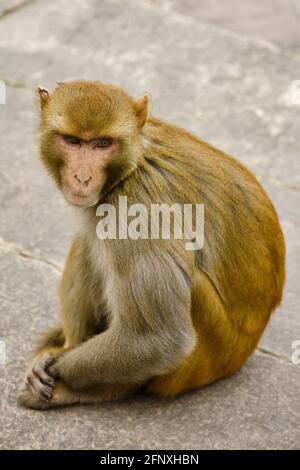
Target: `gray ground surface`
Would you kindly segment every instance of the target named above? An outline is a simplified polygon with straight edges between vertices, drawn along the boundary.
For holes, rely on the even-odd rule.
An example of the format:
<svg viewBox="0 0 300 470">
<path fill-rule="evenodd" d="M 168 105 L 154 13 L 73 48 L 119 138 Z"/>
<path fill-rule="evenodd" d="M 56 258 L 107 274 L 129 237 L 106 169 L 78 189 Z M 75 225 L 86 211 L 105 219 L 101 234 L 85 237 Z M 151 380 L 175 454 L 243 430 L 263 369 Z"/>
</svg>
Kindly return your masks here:
<svg viewBox="0 0 300 470">
<path fill-rule="evenodd" d="M 7 83 L 7 105 L 0 105 L 0 158 L 1 164 L 0 205 L 0 338 L 6 342 L 7 362 L 0 367 L 1 404 L 0 447 L 29 449 L 56 448 L 143 448 L 180 448 L 185 449 L 206 448 L 300 448 L 300 366 L 292 363 L 292 342 L 300 339 L 300 303 L 298 298 L 300 266 L 300 173 L 299 136 L 300 102 L 292 82 L 300 79 L 300 1 L 258 0 L 253 1 L 179 0 L 92 0 L 14 1 L 0 0 L 0 78 Z M 16 396 L 34 340 L 40 331 L 53 322 L 58 314 L 56 290 L 67 247 L 76 224 L 66 205 L 54 188 L 38 162 L 36 135 L 37 117 L 33 88 L 37 83 L 53 87 L 56 81 L 74 78 L 101 79 L 119 84 L 135 95 L 148 91 L 152 94 L 153 113 L 189 129 L 213 144 L 234 155 L 253 170 L 273 199 L 281 219 L 287 242 L 287 282 L 283 304 L 274 315 L 256 352 L 241 372 L 229 379 L 175 400 L 163 400 L 141 397 L 127 401 L 82 408 L 76 407 L 40 413 L 21 409 L 16 405 Z"/>
</svg>

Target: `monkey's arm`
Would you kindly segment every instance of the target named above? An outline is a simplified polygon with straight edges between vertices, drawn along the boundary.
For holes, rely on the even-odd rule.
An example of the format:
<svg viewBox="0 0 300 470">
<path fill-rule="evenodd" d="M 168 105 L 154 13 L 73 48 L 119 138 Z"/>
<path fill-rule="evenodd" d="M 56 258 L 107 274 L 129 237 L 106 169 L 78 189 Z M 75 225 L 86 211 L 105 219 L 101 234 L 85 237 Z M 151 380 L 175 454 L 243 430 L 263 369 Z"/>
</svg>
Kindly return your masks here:
<svg viewBox="0 0 300 470">
<path fill-rule="evenodd" d="M 104 305 L 101 309 L 102 286 L 100 279 L 98 283 L 94 283 L 94 290 L 91 290 L 89 279 L 90 262 L 85 241 L 82 237 L 78 236 L 74 240 L 69 251 L 60 286 L 61 322 L 65 339 L 64 348 L 71 349 L 90 338 L 100 329 L 100 325 L 104 316 Z M 96 303 L 97 301 L 97 314 L 98 322 L 97 324 L 95 315 Z"/>
<path fill-rule="evenodd" d="M 190 315 L 191 299 L 189 279 L 180 265 L 170 256 L 162 252 L 159 256 L 143 257 L 127 275 L 122 276 L 116 289 L 112 294 L 111 305 L 112 321 L 110 327 L 104 332 L 88 340 L 63 356 L 49 369 L 49 373 L 59 377 L 68 385 L 74 389 L 78 389 L 102 383 L 114 383 L 118 384 L 127 383 L 141 383 L 153 376 L 160 375 L 170 370 L 183 360 L 192 350 L 195 344 L 195 334 Z"/>
<path fill-rule="evenodd" d="M 40 396 L 49 397 L 54 383 L 53 378 L 48 374 L 47 370 L 48 366 L 54 362 L 54 359 L 70 350 L 94 335 L 98 331 L 100 330 L 102 318 L 104 314 L 103 308 L 100 312 L 102 288 L 101 290 L 101 284 L 95 284 L 95 292 L 89 292 L 88 275 L 88 256 L 86 252 L 86 245 L 83 238 L 76 237 L 71 246 L 64 270 L 60 287 L 60 293 L 61 315 L 60 324 L 54 327 L 49 328 L 40 338 L 36 349 L 36 353 L 27 370 L 25 376 L 25 384 L 35 396 Z M 98 310 L 97 315 L 98 321 L 94 316 L 95 307 L 90 300 L 97 297 L 97 302 Z"/>
</svg>

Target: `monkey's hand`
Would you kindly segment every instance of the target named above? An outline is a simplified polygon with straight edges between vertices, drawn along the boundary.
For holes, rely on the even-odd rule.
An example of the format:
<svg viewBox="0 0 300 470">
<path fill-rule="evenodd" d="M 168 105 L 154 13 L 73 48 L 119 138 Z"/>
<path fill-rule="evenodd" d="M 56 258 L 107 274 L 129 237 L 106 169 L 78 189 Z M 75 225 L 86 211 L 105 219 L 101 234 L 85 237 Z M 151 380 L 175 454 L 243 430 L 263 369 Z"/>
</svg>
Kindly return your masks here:
<svg viewBox="0 0 300 470">
<path fill-rule="evenodd" d="M 56 380 L 61 379 L 72 388 L 76 389 L 79 381 L 76 374 L 78 361 L 81 359 L 81 354 L 76 350 L 69 352 L 63 357 L 57 357 L 58 360 L 54 362 L 48 366 L 49 368 L 48 373 Z M 71 360 L 71 366 L 70 363 L 70 358 Z M 65 360 L 63 359 L 68 358 Z M 72 376 L 75 375 L 75 377 Z"/>
<path fill-rule="evenodd" d="M 18 397 L 19 404 L 34 408 L 42 409 L 48 407 L 52 397 L 54 386 L 55 388 L 55 379 L 48 372 L 48 368 L 54 364 L 58 356 L 48 352 L 42 356 L 37 358 L 30 366 L 25 378 L 25 384 Z"/>
</svg>

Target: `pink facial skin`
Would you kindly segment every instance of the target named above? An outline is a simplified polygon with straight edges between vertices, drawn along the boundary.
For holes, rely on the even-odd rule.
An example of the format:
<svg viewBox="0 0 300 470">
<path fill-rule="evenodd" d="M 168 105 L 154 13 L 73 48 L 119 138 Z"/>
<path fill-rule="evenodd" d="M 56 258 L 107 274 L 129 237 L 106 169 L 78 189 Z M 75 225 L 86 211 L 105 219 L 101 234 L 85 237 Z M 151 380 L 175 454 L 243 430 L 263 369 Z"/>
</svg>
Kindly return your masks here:
<svg viewBox="0 0 300 470">
<path fill-rule="evenodd" d="M 64 163 L 61 176 L 62 178 L 62 190 L 66 200 L 75 206 L 82 207 L 89 207 L 97 204 L 102 189 L 105 183 L 106 179 L 105 167 L 116 151 L 118 147 L 118 142 L 110 137 L 101 137 L 87 141 L 76 137 L 58 134 L 55 139 L 57 147 L 63 158 Z"/>
</svg>

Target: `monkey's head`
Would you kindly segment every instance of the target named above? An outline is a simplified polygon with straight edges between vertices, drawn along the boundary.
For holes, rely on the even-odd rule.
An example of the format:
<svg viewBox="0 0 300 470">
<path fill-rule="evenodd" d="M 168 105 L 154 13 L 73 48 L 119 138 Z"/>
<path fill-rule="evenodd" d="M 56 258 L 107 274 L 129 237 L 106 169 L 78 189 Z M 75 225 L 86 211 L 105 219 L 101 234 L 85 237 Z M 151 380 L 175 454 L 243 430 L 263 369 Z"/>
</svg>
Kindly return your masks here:
<svg viewBox="0 0 300 470">
<path fill-rule="evenodd" d="M 58 87 L 50 94 L 45 88 L 38 87 L 41 113 L 40 140 L 41 159 L 68 201 L 75 206 L 88 207 L 97 204 L 103 195 L 135 169 L 142 154 L 142 148 L 140 133 L 147 119 L 148 99 L 146 95 L 136 101 L 118 87 L 104 84 L 100 82 L 75 81 L 68 83 L 59 83 Z"/>
</svg>

